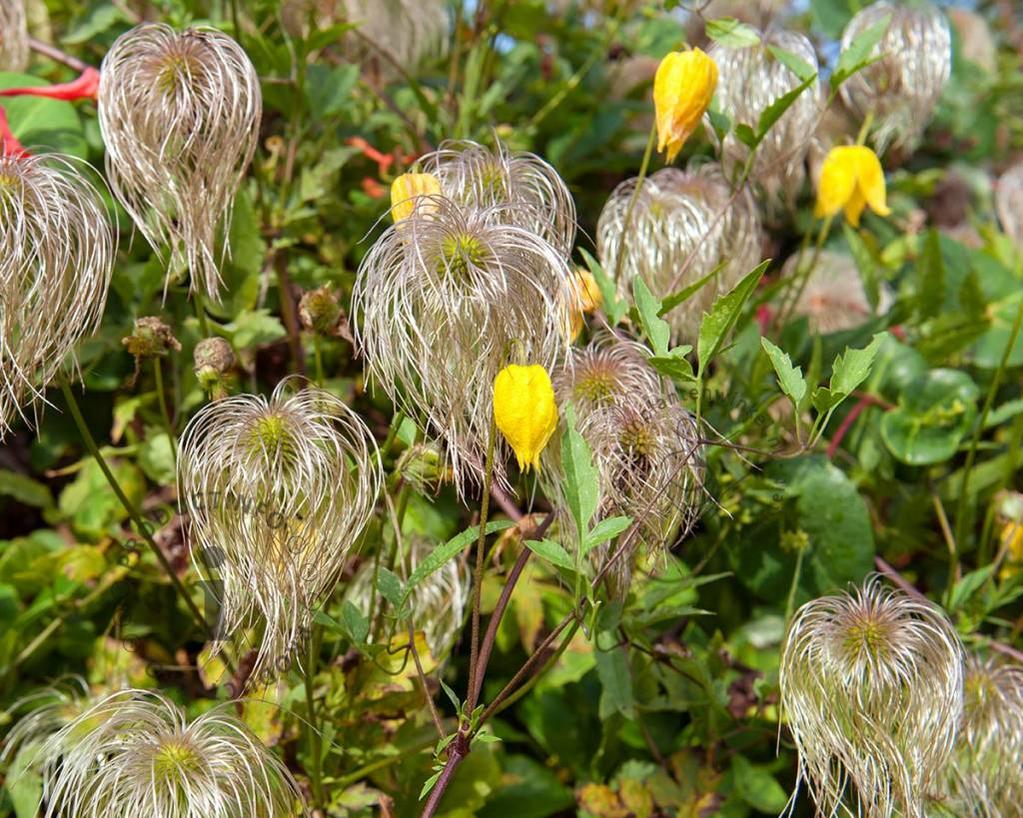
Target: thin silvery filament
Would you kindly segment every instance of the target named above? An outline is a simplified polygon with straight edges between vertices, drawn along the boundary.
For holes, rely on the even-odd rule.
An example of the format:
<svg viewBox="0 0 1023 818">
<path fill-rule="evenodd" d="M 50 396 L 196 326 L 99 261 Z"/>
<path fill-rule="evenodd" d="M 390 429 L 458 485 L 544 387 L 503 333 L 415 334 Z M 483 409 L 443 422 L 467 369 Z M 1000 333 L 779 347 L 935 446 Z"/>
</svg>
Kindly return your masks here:
<svg viewBox="0 0 1023 818">
<path fill-rule="evenodd" d="M 212 28 L 190 28 L 180 33 L 166 25 L 146 23 L 130 30 L 117 39 L 102 62 L 99 96 L 99 120 L 106 147 L 106 167 L 112 190 L 156 252 L 169 254 L 168 282 L 186 268 L 191 273 L 191 289 L 218 300 L 221 281 L 218 264 L 228 245 L 218 248 L 218 233 L 229 226 L 234 196 L 255 151 L 262 108 L 259 80 L 251 61 L 235 40 Z"/>
<path fill-rule="evenodd" d="M 772 104 L 801 85 L 800 77 L 773 54 L 769 48 L 780 49 L 798 57 L 814 72 L 819 68 L 814 46 L 804 34 L 786 31 L 763 33 L 759 44 L 742 48 L 716 44 L 709 53 L 720 71 L 715 100 L 717 107 L 730 118 L 733 126 L 720 146 L 721 162 L 729 178 L 737 180 L 748 160 L 750 149 L 735 136 L 734 126 L 743 123 L 756 130 L 762 113 Z M 822 108 L 822 92 L 819 80 L 815 80 L 795 100 L 785 112 L 772 126 L 755 151 L 750 177 L 762 186 L 771 201 L 781 197 L 792 203 L 805 177 L 805 161 Z M 715 138 L 715 130 L 708 126 L 709 134 Z"/>
<path fill-rule="evenodd" d="M 782 278 L 792 279 L 799 275 L 806 275 L 805 284 L 793 308 L 793 315 L 806 317 L 812 331 L 824 334 L 851 329 L 860 326 L 876 315 L 884 314 L 892 303 L 892 296 L 886 284 L 881 284 L 876 308 L 870 302 L 859 269 L 851 256 L 833 250 L 823 250 L 815 256 L 813 269 L 807 274 L 800 267 L 809 263 L 808 254 L 795 254 L 782 266 Z"/>
<path fill-rule="evenodd" d="M 691 297 L 666 315 L 676 341 L 694 341 L 702 314 L 710 308 L 715 298 L 728 291 L 760 261 L 762 238 L 760 223 L 754 200 L 748 190 L 734 194 L 717 164 L 709 163 L 686 171 L 666 167 L 644 179 L 629 214 L 636 183 L 635 178 L 622 183 L 612 192 L 599 217 L 597 228 L 597 249 L 601 263 L 609 275 L 616 275 L 619 295 L 630 299 L 635 278 L 641 278 L 658 298 L 671 296 L 718 269 L 718 273 Z"/>
<path fill-rule="evenodd" d="M 406 68 L 415 67 L 427 60 L 442 56 L 446 48 L 451 23 L 447 3 L 442 0 L 344 0 L 341 4 L 346 21 L 356 26 L 356 34 L 350 34 L 345 41 L 346 51 L 353 62 L 364 63 L 378 58 L 377 49 L 383 49 L 397 64 Z M 385 77 L 396 73 L 388 62 L 377 60 Z"/>
<path fill-rule="evenodd" d="M 43 754 L 50 758 L 43 776 L 44 818 L 264 818 L 292 818 L 306 813 L 298 785 L 283 762 L 268 750 L 243 722 L 226 711 L 234 705 L 225 703 L 189 721 L 182 709 L 158 692 L 127 689 L 101 699 L 48 740 L 54 746 Z"/>
<path fill-rule="evenodd" d="M 393 402 L 426 431 L 444 442 L 460 491 L 482 479 L 491 415 L 494 378 L 515 354 L 550 371 L 569 354 L 569 340 L 565 331 L 565 317 L 577 296 L 573 274 L 563 254 L 538 235 L 516 224 L 517 207 L 466 208 L 436 195 L 410 217 L 391 227 L 380 237 L 361 263 L 353 292 L 353 312 L 360 317 L 355 335 L 370 374 Z"/>
<path fill-rule="evenodd" d="M 100 194 L 86 176 L 88 166 L 79 160 L 54 154 L 28 155 L 0 154 L 0 440 L 10 429 L 17 416 L 28 422 L 35 419 L 44 400 L 44 387 L 55 378 L 79 341 L 97 329 L 104 309 L 116 251 L 116 237 Z"/>
<path fill-rule="evenodd" d="M 890 17 L 890 24 L 871 56 L 879 59 L 856 73 L 841 86 L 842 99 L 861 119 L 872 115 L 875 119 L 874 139 L 880 151 L 890 144 L 903 148 L 913 149 L 929 122 L 951 72 L 951 37 L 947 21 L 939 9 L 931 5 L 911 6 L 882 0 L 863 9 L 852 18 L 843 32 L 841 43 L 843 50 L 847 49 L 860 34 Z"/>
<path fill-rule="evenodd" d="M 380 458 L 372 435 L 359 416 L 331 393 L 309 386 L 300 389 L 296 378 L 280 382 L 271 397 L 243 395 L 226 398 L 207 405 L 192 419 L 182 436 L 178 468 L 179 501 L 190 516 L 195 559 L 210 577 L 212 588 L 220 587 L 224 637 L 230 637 L 251 626 L 263 629 L 253 675 L 273 676 L 287 668 L 305 639 L 315 608 L 333 591 L 347 558 L 372 513 L 382 479 Z"/>
</svg>

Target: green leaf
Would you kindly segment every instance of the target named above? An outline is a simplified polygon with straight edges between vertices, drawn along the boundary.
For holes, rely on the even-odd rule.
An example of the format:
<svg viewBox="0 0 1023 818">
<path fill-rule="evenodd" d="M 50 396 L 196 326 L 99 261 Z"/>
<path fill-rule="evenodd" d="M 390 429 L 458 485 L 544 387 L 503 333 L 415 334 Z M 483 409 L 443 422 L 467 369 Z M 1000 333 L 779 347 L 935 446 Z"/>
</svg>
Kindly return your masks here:
<svg viewBox="0 0 1023 818">
<path fill-rule="evenodd" d="M 948 600 L 947 609 L 951 613 L 963 608 L 990 578 L 997 567 L 995 564 L 990 564 L 966 574 L 956 583 Z"/>
<path fill-rule="evenodd" d="M 803 93 L 816 81 L 816 73 L 787 93 L 776 99 L 763 111 L 759 117 L 755 141 L 757 145 L 762 141 L 773 126 L 798 98 Z"/>
<path fill-rule="evenodd" d="M 463 531 L 442 545 L 438 546 L 424 559 L 417 566 L 410 576 L 401 595 L 400 601 L 402 606 L 417 585 L 438 570 L 451 559 L 462 552 L 467 545 L 477 541 L 479 534 L 479 526 L 474 526 Z M 507 520 L 489 521 L 486 526 L 486 536 L 515 526 L 513 521 Z"/>
<path fill-rule="evenodd" d="M 891 22 L 891 15 L 886 15 L 883 19 L 860 33 L 840 55 L 836 68 L 831 77 L 831 83 L 832 95 L 850 77 L 879 58 L 870 56 L 885 34 Z"/>
<path fill-rule="evenodd" d="M 734 132 L 737 138 L 744 144 L 752 150 L 759 144 L 759 139 L 751 126 L 745 123 L 737 123 L 734 129 Z"/>
<path fill-rule="evenodd" d="M 584 558 L 594 547 L 612 539 L 627 529 L 632 524 L 632 518 L 627 516 L 618 516 L 600 520 L 587 534 L 583 542 L 583 554 Z"/>
<path fill-rule="evenodd" d="M 601 632 L 595 652 L 597 674 L 602 686 L 602 694 L 600 698 L 599 711 L 600 718 L 605 719 L 617 713 L 620 713 L 631 719 L 634 715 L 634 701 L 632 681 L 627 652 L 623 647 L 617 645 L 618 639 L 617 632 Z M 609 649 L 600 649 L 599 643 L 614 645 Z"/>
<path fill-rule="evenodd" d="M 24 146 L 33 152 L 57 152 L 83 159 L 88 158 L 88 146 L 81 120 L 73 104 L 66 101 L 26 95 L 17 97 L 4 98 L 2 103 L 7 115 L 11 129 Z M 47 82 L 31 75 L 7 72 L 0 72 L 0 89 L 48 86 Z"/>
<path fill-rule="evenodd" d="M 175 453 L 171 440 L 167 433 L 150 430 L 150 434 L 145 439 L 139 449 L 138 464 L 149 479 L 156 484 L 170 484 L 174 482 L 176 474 Z"/>
<path fill-rule="evenodd" d="M 642 327 L 649 340 L 656 355 L 663 356 L 667 354 L 670 337 L 670 327 L 668 323 L 659 317 L 662 307 L 660 302 L 651 292 L 641 277 L 636 277 L 633 282 L 634 296 Z"/>
<path fill-rule="evenodd" d="M 612 326 L 618 325 L 628 309 L 628 305 L 625 301 L 618 298 L 616 284 L 607 274 L 600 263 L 589 253 L 581 247 L 579 250 L 589 270 L 596 280 L 603 299 L 603 310 Z"/>
<path fill-rule="evenodd" d="M 25 475 L 5 469 L 0 469 L 0 496 L 7 496 L 24 505 L 45 509 L 53 507 L 54 501 L 49 488 L 44 484 Z"/>
<path fill-rule="evenodd" d="M 402 584 L 400 578 L 394 573 L 384 566 L 378 566 L 377 571 L 377 589 L 383 597 L 396 608 L 400 608 L 402 606 L 404 599 L 402 592 Z"/>
<path fill-rule="evenodd" d="M 879 333 L 874 335 L 869 345 L 862 349 L 846 349 L 844 354 L 837 356 L 833 364 L 829 387 L 832 396 L 844 398 L 853 392 L 868 377 L 875 358 L 885 338 L 885 333 Z"/>
<path fill-rule="evenodd" d="M 794 406 L 798 409 L 807 393 L 807 383 L 803 377 L 801 367 L 793 367 L 789 356 L 765 337 L 761 337 L 761 345 L 767 353 L 774 368 L 783 392 L 790 398 Z"/>
<path fill-rule="evenodd" d="M 685 357 L 693 348 L 689 345 L 683 345 L 672 349 L 667 356 L 654 356 L 647 359 L 647 363 L 661 374 L 669 378 L 687 381 L 696 380 L 690 361 Z"/>
<path fill-rule="evenodd" d="M 564 489 L 566 501 L 580 536 L 589 529 L 591 520 L 597 509 L 599 498 L 599 474 L 593 463 L 591 450 L 589 445 L 576 428 L 575 413 L 570 404 L 565 411 L 566 430 L 561 442 L 561 455 L 564 474 Z"/>
<path fill-rule="evenodd" d="M 734 778 L 735 789 L 741 799 L 761 813 L 777 814 L 783 811 L 788 801 L 788 795 L 772 774 L 762 767 L 753 765 L 744 756 L 736 754 L 732 759 L 732 774 Z"/>
<path fill-rule="evenodd" d="M 899 460 L 910 465 L 931 465 L 949 460 L 956 452 L 963 438 L 972 427 L 976 417 L 976 403 L 980 390 L 965 372 L 948 369 L 934 369 L 909 382 L 900 395 L 898 407 L 884 415 L 881 424 L 882 438 L 889 451 Z"/>
<path fill-rule="evenodd" d="M 817 76 L 817 70 L 800 56 L 790 51 L 781 48 L 772 44 L 767 44 L 767 50 L 772 56 L 792 71 L 801 82 L 811 81 Z"/>
<path fill-rule="evenodd" d="M 738 322 L 745 304 L 757 286 L 771 260 L 765 260 L 744 277 L 730 292 L 716 300 L 710 312 L 705 314 L 700 327 L 697 350 L 698 354 L 698 377 L 702 377 L 709 363 L 721 348 L 728 334 Z"/>
<path fill-rule="evenodd" d="M 571 555 L 558 543 L 547 538 L 541 541 L 533 540 L 525 540 L 525 545 L 538 556 L 558 567 L 571 571 L 575 571 L 576 565 Z"/>
<path fill-rule="evenodd" d="M 716 277 L 730 262 L 730 259 L 724 259 L 707 274 L 692 284 L 680 291 L 668 297 L 662 301 L 658 316 L 662 317 L 679 305 L 686 301 L 712 279 Z"/>
<path fill-rule="evenodd" d="M 733 17 L 726 17 L 708 21 L 706 25 L 706 34 L 708 38 L 722 45 L 732 48 L 745 48 L 758 45 L 761 40 L 757 30 Z"/>
<path fill-rule="evenodd" d="M 284 337 L 287 333 L 280 320 L 266 309 L 260 309 L 252 311 L 243 311 L 232 324 L 227 325 L 228 331 L 232 333 L 232 339 L 234 346 L 239 350 L 271 343 Z"/>
<path fill-rule="evenodd" d="M 945 268 L 938 231 L 932 228 L 927 231 L 917 265 L 919 284 L 919 290 L 917 296 L 917 310 L 920 317 L 924 319 L 936 316 L 941 312 L 945 297 Z"/>
</svg>

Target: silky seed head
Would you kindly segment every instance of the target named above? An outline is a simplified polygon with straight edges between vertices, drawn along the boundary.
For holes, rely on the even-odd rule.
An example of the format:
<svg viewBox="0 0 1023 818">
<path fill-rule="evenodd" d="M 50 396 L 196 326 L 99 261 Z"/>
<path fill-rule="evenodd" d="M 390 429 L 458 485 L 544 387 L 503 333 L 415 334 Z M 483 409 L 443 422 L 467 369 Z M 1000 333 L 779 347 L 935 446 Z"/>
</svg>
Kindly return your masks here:
<svg viewBox="0 0 1023 818">
<path fill-rule="evenodd" d="M 191 275 L 191 288 L 219 300 L 220 277 L 218 264 L 228 247 L 217 240 L 218 229 L 227 229 L 234 196 L 254 153 L 261 115 L 261 94 L 257 73 L 244 51 L 233 39 L 212 28 L 190 28 L 180 33 L 163 24 L 145 24 L 134 27 L 117 39 L 103 60 L 99 93 L 99 120 L 107 150 L 106 167 L 113 191 L 157 253 L 169 253 L 170 277 L 187 268 Z"/>
<path fill-rule="evenodd" d="M 194 554 L 202 570 L 223 586 L 222 623 L 226 638 L 253 626 L 263 626 L 254 676 L 272 676 L 288 667 L 309 626 L 315 608 L 333 589 L 347 558 L 374 508 L 382 477 L 379 456 L 374 440 L 362 420 L 340 400 L 324 390 L 300 386 L 294 378 L 280 383 L 270 398 L 251 395 L 235 396 L 207 405 L 193 418 L 182 437 L 178 473 L 179 501 L 191 519 Z"/>
<path fill-rule="evenodd" d="M 631 201 L 637 183 L 635 179 L 621 183 L 611 194 L 600 215 L 597 227 L 598 257 L 608 274 L 618 274 L 617 285 L 621 298 L 631 298 L 634 278 L 641 277 L 655 295 L 662 299 L 687 287 L 723 265 L 719 272 L 696 293 L 666 315 L 676 342 L 694 341 L 703 312 L 708 311 L 717 296 L 728 291 L 760 261 L 762 237 L 756 205 L 748 191 L 734 196 L 718 165 L 710 163 L 684 171 L 672 168 L 661 169 L 643 181 L 627 224 Z M 681 273 L 692 253 L 694 257 Z"/>
<path fill-rule="evenodd" d="M 962 650 L 957 634 L 942 611 L 930 603 L 884 587 L 879 580 L 872 579 L 860 588 L 808 602 L 797 611 L 782 646 L 780 680 L 782 707 L 799 754 L 798 782 L 807 784 L 821 815 L 835 815 L 845 805 L 855 804 L 854 814 L 867 818 L 891 818 L 895 816 L 922 816 L 925 799 L 933 792 L 951 753 L 962 706 Z"/>
<path fill-rule="evenodd" d="M 915 146 L 931 118 L 951 70 L 951 37 L 947 21 L 939 9 L 930 5 L 910 5 L 882 0 L 861 10 L 848 23 L 842 35 L 841 44 L 844 51 L 862 32 L 890 18 L 886 32 L 871 55 L 880 59 L 857 72 L 841 86 L 840 92 L 846 105 L 862 119 L 872 113 L 875 118 L 874 140 L 880 151 L 890 144 L 910 149 Z"/>
<path fill-rule="evenodd" d="M 36 418 L 44 400 L 44 387 L 54 379 L 81 339 L 91 334 L 98 326 L 103 313 L 116 251 L 116 236 L 99 193 L 85 174 L 83 162 L 58 155 L 13 156 L 0 153 L 0 441 L 18 416 L 27 422 Z"/>
<path fill-rule="evenodd" d="M 353 314 L 361 316 L 356 336 L 371 375 L 388 396 L 427 433 L 444 441 L 461 492 L 469 482 L 481 479 L 492 410 L 493 383 L 513 351 L 550 371 L 569 354 L 563 320 L 575 295 L 572 272 L 563 255 L 538 235 L 519 226 L 512 206 L 483 209 L 460 206 L 446 198 L 436 198 L 434 211 L 421 219 L 417 213 L 388 229 L 374 245 L 361 264 L 353 292 Z"/>
<path fill-rule="evenodd" d="M 223 705 L 189 721 L 180 707 L 153 691 L 129 690 L 106 696 L 49 739 L 52 747 L 42 783 L 46 818 L 136 818 L 143 815 L 158 818 L 291 818 L 306 814 L 298 787 L 287 768 Z"/>
<path fill-rule="evenodd" d="M 811 330 L 817 333 L 824 334 L 851 329 L 860 326 L 874 316 L 886 312 L 892 300 L 890 292 L 885 286 L 881 291 L 878 305 L 876 309 L 870 304 L 858 267 L 850 255 L 830 250 L 823 250 L 817 255 L 815 265 L 806 280 L 806 284 L 793 310 L 795 315 L 807 317 Z M 808 263 L 805 254 L 801 259 L 797 254 L 788 259 L 782 269 L 782 277 L 791 279 L 796 276 L 799 265 Z"/>
<path fill-rule="evenodd" d="M 0 0 L 0 70 L 20 72 L 28 65 L 30 55 L 29 40 L 24 0 Z"/>
<path fill-rule="evenodd" d="M 1018 248 L 1023 248 L 1023 163 L 1018 163 L 1007 170 L 998 178 L 995 190 L 995 202 L 997 215 L 1002 228 Z"/>
</svg>

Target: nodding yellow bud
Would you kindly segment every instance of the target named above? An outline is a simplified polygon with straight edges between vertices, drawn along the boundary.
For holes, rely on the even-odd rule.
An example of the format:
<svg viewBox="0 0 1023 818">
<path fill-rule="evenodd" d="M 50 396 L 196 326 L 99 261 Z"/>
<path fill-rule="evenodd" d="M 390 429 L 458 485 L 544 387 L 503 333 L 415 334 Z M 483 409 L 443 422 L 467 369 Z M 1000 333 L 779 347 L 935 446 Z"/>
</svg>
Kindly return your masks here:
<svg viewBox="0 0 1023 818">
<path fill-rule="evenodd" d="M 861 214 L 867 205 L 881 217 L 891 214 L 886 202 L 886 191 L 884 173 L 877 155 L 868 147 L 860 145 L 835 147 L 829 152 L 822 165 L 815 211 L 817 218 L 833 216 L 844 208 L 846 219 L 854 226 L 858 226 Z"/>
<path fill-rule="evenodd" d="M 658 151 L 667 151 L 667 162 L 672 162 L 697 126 L 710 104 L 718 83 L 718 68 L 713 59 L 697 47 L 690 51 L 669 53 L 661 62 L 655 74 L 654 87 L 654 98 L 658 139 Z"/>
<path fill-rule="evenodd" d="M 433 174 L 425 173 L 407 173 L 401 175 L 394 180 L 391 187 L 391 214 L 394 222 L 397 223 L 411 216 L 417 206 L 417 197 L 442 194 L 439 181 Z"/>
<path fill-rule="evenodd" d="M 500 371 L 494 381 L 493 407 L 495 423 L 515 453 L 520 469 L 526 472 L 531 468 L 539 468 L 539 456 L 549 441 L 558 423 L 558 415 L 554 391 L 547 371 L 540 365 L 509 365 Z"/>
<path fill-rule="evenodd" d="M 591 314 L 601 307 L 603 303 L 603 296 L 593 275 L 586 270 L 577 267 L 573 284 L 575 296 L 568 308 L 566 331 L 570 341 L 574 341 L 579 335 L 583 327 L 585 314 Z"/>
</svg>

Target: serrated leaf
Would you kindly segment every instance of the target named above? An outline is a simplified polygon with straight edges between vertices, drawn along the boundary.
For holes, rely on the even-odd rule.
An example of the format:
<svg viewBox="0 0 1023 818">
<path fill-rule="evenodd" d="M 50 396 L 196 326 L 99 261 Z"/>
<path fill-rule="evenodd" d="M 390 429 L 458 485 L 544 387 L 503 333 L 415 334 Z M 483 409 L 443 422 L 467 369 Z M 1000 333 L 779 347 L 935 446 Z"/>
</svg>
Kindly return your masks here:
<svg viewBox="0 0 1023 818">
<path fill-rule="evenodd" d="M 761 337 L 761 345 L 767 353 L 777 376 L 782 390 L 792 401 L 798 409 L 807 392 L 807 383 L 803 377 L 801 367 L 793 367 L 789 356 L 765 337 Z"/>
<path fill-rule="evenodd" d="M 583 553 L 584 557 L 595 547 L 614 538 L 627 529 L 632 524 L 632 518 L 627 516 L 618 516 L 600 520 L 587 534 L 583 543 Z"/>
<path fill-rule="evenodd" d="M 710 272 L 682 290 L 666 298 L 662 301 L 658 316 L 662 317 L 673 309 L 687 300 L 712 279 L 716 277 L 731 261 L 726 258 L 713 268 Z"/>
<path fill-rule="evenodd" d="M 875 358 L 885 337 L 885 333 L 874 334 L 872 341 L 864 349 L 855 349 L 847 348 L 844 354 L 837 356 L 833 365 L 829 388 L 832 395 L 844 398 L 853 392 L 868 376 Z"/>
<path fill-rule="evenodd" d="M 706 34 L 708 38 L 722 45 L 733 48 L 745 48 L 758 45 L 761 39 L 756 29 L 733 17 L 725 17 L 708 21 L 706 25 Z"/>
<path fill-rule="evenodd" d="M 438 781 L 442 771 L 439 771 L 428 778 L 424 784 L 419 796 L 419 800 L 423 800 L 430 792 Z"/>
<path fill-rule="evenodd" d="M 647 359 L 648 364 L 661 374 L 670 378 L 691 381 L 696 379 L 691 364 L 685 356 L 693 349 L 690 345 L 684 345 L 671 350 L 668 356 L 654 356 Z"/>
<path fill-rule="evenodd" d="M 400 597 L 400 602 L 402 606 L 418 584 L 438 570 L 451 559 L 460 553 L 469 544 L 476 541 L 479 535 L 479 526 L 474 526 L 463 531 L 442 545 L 438 546 L 424 559 L 418 564 L 411 574 Z M 488 535 L 514 527 L 514 522 L 507 520 L 489 521 L 486 526 L 486 534 Z"/>
<path fill-rule="evenodd" d="M 564 488 L 567 504 L 576 524 L 576 531 L 581 533 L 589 530 L 590 522 L 597 509 L 599 498 L 599 474 L 593 463 L 591 450 L 589 445 L 576 428 L 575 413 L 570 404 L 565 411 L 566 431 L 562 438 L 561 447 L 562 466 L 564 473 Z"/>
<path fill-rule="evenodd" d="M 377 589 L 382 596 L 390 603 L 398 609 L 403 603 L 402 585 L 400 578 L 394 573 L 384 566 L 378 566 L 377 571 Z"/>
<path fill-rule="evenodd" d="M 575 562 L 569 553 L 558 543 L 552 540 L 545 539 L 540 541 L 530 540 L 525 541 L 525 545 L 533 552 L 543 559 L 557 566 L 571 571 L 575 571 Z"/>
<path fill-rule="evenodd" d="M 670 327 L 668 323 L 659 317 L 662 306 L 660 301 L 653 295 L 641 277 L 636 277 L 633 282 L 634 297 L 641 323 L 645 333 L 651 342 L 655 355 L 662 356 L 667 354 L 670 337 Z"/>
<path fill-rule="evenodd" d="M 771 261 L 766 259 L 744 277 L 730 292 L 716 300 L 710 312 L 704 315 L 700 328 L 697 348 L 698 356 L 698 377 L 701 377 L 707 366 L 720 349 L 726 337 L 738 321 L 745 304 L 755 289 Z"/>
</svg>

